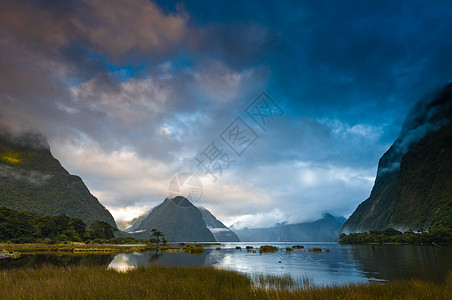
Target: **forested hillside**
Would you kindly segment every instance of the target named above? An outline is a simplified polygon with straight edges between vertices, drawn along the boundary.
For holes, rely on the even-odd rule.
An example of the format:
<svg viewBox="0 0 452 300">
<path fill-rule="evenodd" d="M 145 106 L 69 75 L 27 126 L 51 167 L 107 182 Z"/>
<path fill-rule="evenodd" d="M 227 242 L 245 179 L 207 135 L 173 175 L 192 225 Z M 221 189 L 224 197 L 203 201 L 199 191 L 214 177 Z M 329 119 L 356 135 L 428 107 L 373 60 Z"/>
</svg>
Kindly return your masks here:
<svg viewBox="0 0 452 300">
<path fill-rule="evenodd" d="M 96 221 L 104 221 L 116 228 L 115 221 L 109 212 L 90 192 L 80 177 L 69 174 L 61 165 L 59 161 L 52 156 L 45 137 L 39 134 L 32 134 L 12 135 L 0 130 L 0 207 L 6 207 L 14 210 L 54 215 L 63 214 L 81 219 L 88 225 Z"/>
</svg>

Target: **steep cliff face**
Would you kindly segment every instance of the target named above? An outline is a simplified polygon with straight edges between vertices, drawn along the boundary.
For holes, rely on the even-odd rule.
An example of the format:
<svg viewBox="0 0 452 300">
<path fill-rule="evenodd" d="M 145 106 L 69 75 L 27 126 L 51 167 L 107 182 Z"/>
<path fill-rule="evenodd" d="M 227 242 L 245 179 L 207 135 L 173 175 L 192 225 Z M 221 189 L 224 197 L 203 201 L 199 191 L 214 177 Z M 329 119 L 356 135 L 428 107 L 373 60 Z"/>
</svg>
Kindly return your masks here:
<svg viewBox="0 0 452 300">
<path fill-rule="evenodd" d="M 443 91 L 430 102 L 420 102 L 412 109 L 405 122 L 399 137 L 379 161 L 377 177 L 369 198 L 359 205 L 355 211 L 345 223 L 341 231 L 345 233 L 365 231 L 371 229 L 383 229 L 389 227 L 393 227 L 405 230 L 409 229 L 416 230 L 420 229 L 427 230 L 432 226 L 441 226 L 452 227 L 452 97 L 452 84 L 449 84 Z"/>
<path fill-rule="evenodd" d="M 14 210 L 31 212 L 49 215 L 65 214 L 71 217 L 77 217 L 83 220 L 87 225 L 97 220 L 104 221 L 115 227 L 115 221 L 109 212 L 90 192 L 79 176 L 70 175 L 52 155 L 46 139 L 42 135 L 29 133 L 20 135 L 12 135 L 0 129 L 0 207 L 6 207 Z"/>
</svg>

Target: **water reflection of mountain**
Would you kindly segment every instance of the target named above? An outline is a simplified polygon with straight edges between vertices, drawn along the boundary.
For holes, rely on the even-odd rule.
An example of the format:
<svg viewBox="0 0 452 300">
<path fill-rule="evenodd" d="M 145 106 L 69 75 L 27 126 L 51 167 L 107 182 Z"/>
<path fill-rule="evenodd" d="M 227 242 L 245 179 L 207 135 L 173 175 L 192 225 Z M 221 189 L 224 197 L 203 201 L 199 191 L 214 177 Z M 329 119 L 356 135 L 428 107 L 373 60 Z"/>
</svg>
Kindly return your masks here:
<svg viewBox="0 0 452 300">
<path fill-rule="evenodd" d="M 0 259 L 0 269 L 31 267 L 35 268 L 45 265 L 66 266 L 71 265 L 92 266 L 96 265 L 107 266 L 113 259 L 114 255 L 100 255 L 96 254 L 90 255 L 69 255 L 47 254 L 21 254 L 18 258 L 10 259 Z"/>
<path fill-rule="evenodd" d="M 359 268 L 362 268 L 366 276 L 379 278 L 387 280 L 410 279 L 419 279 L 437 282 L 443 282 L 447 276 L 448 272 L 452 271 L 452 246 L 437 247 L 428 245 L 424 246 L 414 245 L 360 245 L 352 247 L 349 252 L 352 256 L 359 264 Z"/>
</svg>

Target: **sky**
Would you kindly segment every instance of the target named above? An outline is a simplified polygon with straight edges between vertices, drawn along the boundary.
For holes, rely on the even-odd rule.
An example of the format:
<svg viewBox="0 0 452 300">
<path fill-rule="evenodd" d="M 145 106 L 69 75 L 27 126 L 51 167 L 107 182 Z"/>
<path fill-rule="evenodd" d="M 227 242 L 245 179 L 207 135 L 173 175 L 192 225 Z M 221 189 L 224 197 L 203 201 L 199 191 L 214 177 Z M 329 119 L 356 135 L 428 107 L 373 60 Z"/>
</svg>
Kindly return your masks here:
<svg viewBox="0 0 452 300">
<path fill-rule="evenodd" d="M 192 174 L 192 180 L 183 186 L 183 191 L 192 191 L 188 183 L 201 182 L 202 194 L 191 199 L 197 205 L 206 207 L 220 220 L 237 228 L 268 227 L 281 222 L 293 223 L 317 220 L 325 213 L 348 217 L 360 203 L 368 197 L 375 179 L 378 160 L 396 139 L 406 116 L 412 106 L 452 81 L 452 3 L 448 1 L 152 1 L 145 0 L 16 1 L 0 0 L 0 126 L 13 132 L 38 131 L 47 136 L 52 153 L 70 173 L 81 176 L 90 190 L 119 222 L 127 221 L 144 213 L 168 197 L 170 182 L 180 174 Z"/>
</svg>

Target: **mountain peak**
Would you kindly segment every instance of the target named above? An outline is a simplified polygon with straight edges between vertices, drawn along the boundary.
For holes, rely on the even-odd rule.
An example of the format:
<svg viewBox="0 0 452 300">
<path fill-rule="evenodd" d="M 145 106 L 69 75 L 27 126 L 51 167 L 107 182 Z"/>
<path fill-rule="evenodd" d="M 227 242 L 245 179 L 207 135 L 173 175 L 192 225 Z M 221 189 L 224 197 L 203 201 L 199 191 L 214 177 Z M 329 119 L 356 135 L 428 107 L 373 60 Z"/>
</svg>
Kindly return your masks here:
<svg viewBox="0 0 452 300">
<path fill-rule="evenodd" d="M 173 198 L 166 198 L 164 202 L 169 202 L 177 206 L 182 207 L 194 207 L 194 205 L 186 198 L 182 196 L 177 196 Z"/>
<path fill-rule="evenodd" d="M 209 242 L 216 241 L 212 233 L 207 227 L 203 219 L 200 211 L 187 198 L 180 196 L 172 198 L 166 198 L 164 202 L 152 209 L 152 211 L 141 222 L 136 229 L 149 231 L 155 228 L 161 231 L 165 234 L 168 241 L 173 242 L 177 241 L 180 242 L 186 241 Z"/>
<path fill-rule="evenodd" d="M 228 228 L 218 220 L 207 210 L 203 208 L 198 208 L 194 205 L 186 198 L 182 196 L 178 196 L 173 198 L 167 198 L 159 205 L 153 208 L 149 214 L 144 218 L 134 230 L 144 230 L 148 232 L 153 229 L 157 229 L 165 234 L 168 241 L 173 242 L 195 241 L 200 242 L 211 242 L 218 241 L 222 242 L 235 241 L 239 241 L 238 237 Z"/>
</svg>

